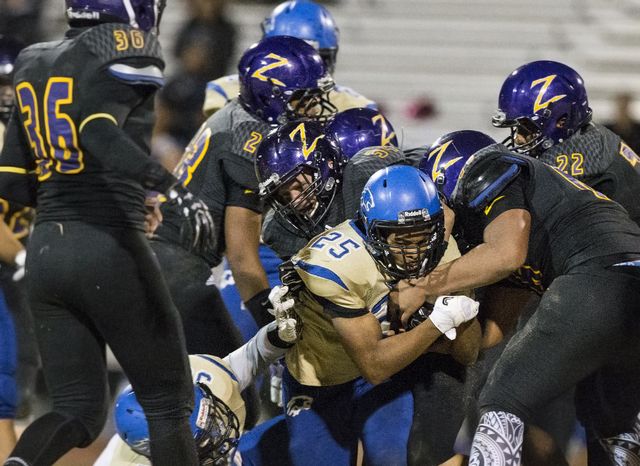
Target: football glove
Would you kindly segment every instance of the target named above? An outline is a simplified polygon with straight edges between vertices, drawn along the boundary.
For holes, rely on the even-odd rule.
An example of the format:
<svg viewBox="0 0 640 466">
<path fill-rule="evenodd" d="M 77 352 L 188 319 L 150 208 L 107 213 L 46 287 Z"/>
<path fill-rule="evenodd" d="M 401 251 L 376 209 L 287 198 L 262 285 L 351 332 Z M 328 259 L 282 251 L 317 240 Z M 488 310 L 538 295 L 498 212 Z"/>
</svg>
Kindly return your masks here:
<svg viewBox="0 0 640 466">
<path fill-rule="evenodd" d="M 479 307 L 479 302 L 465 296 L 442 296 L 437 299 L 431 312 L 428 317 L 436 327 L 440 331 L 450 340 L 456 339 L 456 327 L 462 323 L 471 320 L 477 315 Z"/>
<path fill-rule="evenodd" d="M 180 183 L 176 183 L 169 188 L 165 194 L 168 203 L 176 208 L 182 218 L 180 230 L 180 243 L 183 248 L 200 256 L 207 257 L 210 252 L 215 250 L 216 242 L 216 237 L 215 226 L 206 204 L 197 198 Z"/>
<path fill-rule="evenodd" d="M 295 301 L 292 297 L 283 301 L 283 299 L 289 291 L 288 286 L 276 286 L 271 291 L 269 295 L 269 300 L 272 305 L 278 328 L 278 335 L 280 339 L 287 343 L 291 343 L 297 340 L 300 336 L 302 328 L 302 323 L 299 317 L 293 308 Z"/>
</svg>

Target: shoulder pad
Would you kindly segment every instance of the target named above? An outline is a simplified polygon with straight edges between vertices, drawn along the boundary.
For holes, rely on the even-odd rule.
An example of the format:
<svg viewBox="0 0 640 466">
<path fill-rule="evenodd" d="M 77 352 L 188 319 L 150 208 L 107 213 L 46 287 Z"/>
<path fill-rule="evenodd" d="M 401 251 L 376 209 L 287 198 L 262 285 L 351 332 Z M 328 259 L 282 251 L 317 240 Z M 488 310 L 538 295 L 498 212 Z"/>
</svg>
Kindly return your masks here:
<svg viewBox="0 0 640 466">
<path fill-rule="evenodd" d="M 494 144 L 479 151 L 468 160 L 461 172 L 451 197 L 451 201 L 454 206 L 469 207 L 479 212 L 490 203 L 520 174 L 523 169 L 530 170 L 530 162 L 527 157 L 511 152 L 501 144 Z"/>
<path fill-rule="evenodd" d="M 161 70 L 165 69 L 160 45 L 155 35 L 132 27 L 126 24 L 112 23 L 106 23 L 90 28 L 76 39 L 85 44 L 90 51 L 94 54 L 103 65 L 108 65 L 114 62 L 136 57 L 148 59 Z"/>
<path fill-rule="evenodd" d="M 225 105 L 230 100 L 238 96 L 239 90 L 239 80 L 238 75 L 228 75 L 206 83 L 205 100 L 203 107 L 203 112 L 207 117 L 214 113 Z"/>
<path fill-rule="evenodd" d="M 404 161 L 405 159 L 405 155 L 402 150 L 392 146 L 387 145 L 385 146 L 373 146 L 364 148 L 357 152 L 351 159 L 355 165 L 356 164 L 363 159 L 374 158 L 384 159 L 384 166 Z"/>
</svg>

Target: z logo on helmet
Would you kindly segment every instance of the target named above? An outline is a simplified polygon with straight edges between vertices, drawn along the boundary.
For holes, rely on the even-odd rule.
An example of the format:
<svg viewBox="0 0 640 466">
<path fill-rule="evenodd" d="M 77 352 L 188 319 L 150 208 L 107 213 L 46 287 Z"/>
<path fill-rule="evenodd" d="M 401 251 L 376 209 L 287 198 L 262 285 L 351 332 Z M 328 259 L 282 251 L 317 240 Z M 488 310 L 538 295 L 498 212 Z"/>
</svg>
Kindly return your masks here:
<svg viewBox="0 0 640 466">
<path fill-rule="evenodd" d="M 376 116 L 372 118 L 372 122 L 376 124 L 376 121 L 380 120 L 380 124 L 382 129 L 381 141 L 381 145 L 387 145 L 395 135 L 395 132 L 390 133 L 392 134 L 387 135 L 386 130 L 387 130 L 385 118 L 381 115 L 376 115 Z"/>
<path fill-rule="evenodd" d="M 300 123 L 289 135 L 291 141 L 294 141 L 295 135 L 300 132 L 300 137 L 303 144 L 302 150 L 306 161 L 308 156 L 314 151 L 318 141 L 319 140 L 325 137 L 321 135 L 315 138 L 315 140 L 308 147 L 306 140 L 306 133 L 304 123 Z"/>
<path fill-rule="evenodd" d="M 556 75 L 550 75 L 550 76 L 536 80 L 532 82 L 531 87 L 532 88 L 537 85 L 543 83 L 543 84 L 534 103 L 534 113 L 536 113 L 540 110 L 547 107 L 551 103 L 560 100 L 567 95 L 558 95 L 551 98 L 545 102 L 541 103 L 541 101 L 547 89 L 551 83 L 556 77 Z"/>
<path fill-rule="evenodd" d="M 373 195 L 368 187 L 363 190 L 361 198 L 361 207 L 367 211 L 370 211 L 375 205 L 375 203 Z"/>
<path fill-rule="evenodd" d="M 442 157 L 447 148 L 453 141 L 449 141 L 447 142 L 430 153 L 428 157 L 428 160 L 435 155 L 436 157 L 435 164 L 434 162 L 431 176 L 434 181 L 435 179 L 447 169 L 458 161 L 462 159 L 462 157 L 455 158 L 447 162 L 441 167 L 438 169 L 439 164 Z"/>
<path fill-rule="evenodd" d="M 264 58 L 271 58 L 277 61 L 262 67 L 254 72 L 251 76 L 266 82 L 270 80 L 275 84 L 279 86 L 286 86 L 284 83 L 277 79 L 268 77 L 263 74 L 266 71 L 283 66 L 287 65 L 289 63 L 287 59 L 271 53 Z"/>
</svg>

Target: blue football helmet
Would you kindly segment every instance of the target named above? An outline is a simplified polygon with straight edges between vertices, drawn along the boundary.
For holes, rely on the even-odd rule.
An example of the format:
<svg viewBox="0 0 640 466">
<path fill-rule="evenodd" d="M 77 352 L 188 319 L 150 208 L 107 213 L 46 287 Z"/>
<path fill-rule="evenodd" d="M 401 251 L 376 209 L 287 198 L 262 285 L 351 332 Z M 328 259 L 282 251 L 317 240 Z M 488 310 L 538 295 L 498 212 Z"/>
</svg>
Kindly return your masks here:
<svg viewBox="0 0 640 466">
<path fill-rule="evenodd" d="M 201 466 L 216 464 L 221 459 L 232 453 L 237 447 L 241 433 L 237 416 L 225 403 L 213 394 L 208 386 L 197 382 L 194 386 L 196 403 L 195 408 L 189 419 L 196 444 Z M 130 386 L 127 386 L 119 396 L 116 403 L 114 417 L 117 432 L 122 440 L 137 454 L 150 458 L 150 447 L 148 427 L 143 410 Z"/>
<path fill-rule="evenodd" d="M 13 90 L 13 72 L 15 62 L 23 46 L 20 42 L 12 38 L 0 35 L 0 122 L 7 123 L 10 118 L 15 102 L 15 98 Z"/>
<path fill-rule="evenodd" d="M 327 98 L 328 93 L 334 86 L 333 79 L 326 69 L 318 52 L 303 40 L 287 36 L 276 36 L 263 39 L 243 53 L 238 66 L 240 91 L 240 101 L 246 110 L 272 125 L 282 124 L 302 118 L 324 121 L 336 113 L 336 109 Z"/>
<path fill-rule="evenodd" d="M 504 141 L 506 146 L 526 155 L 537 156 L 554 145 L 564 141 L 591 121 L 592 114 L 583 80 L 577 72 L 564 64 L 552 61 L 536 61 L 524 65 L 512 72 L 503 84 L 499 97 L 499 108 L 493 119 L 493 126 L 511 128 L 511 136 Z M 515 141 L 520 135 L 521 141 Z"/>
<path fill-rule="evenodd" d="M 448 204 L 460 174 L 468 159 L 479 150 L 496 143 L 491 137 L 481 132 L 472 130 L 462 130 L 446 134 L 433 143 L 420 160 L 419 169 L 433 180 L 444 201 Z"/>
<path fill-rule="evenodd" d="M 123 23 L 148 32 L 158 27 L 164 9 L 166 4 L 166 0 L 65 0 L 67 21 L 71 27 L 85 27 L 103 23 Z"/>
<path fill-rule="evenodd" d="M 327 132 L 331 135 L 339 142 L 342 152 L 349 158 L 353 157 L 358 151 L 367 147 L 390 145 L 394 147 L 398 147 L 398 143 L 394 129 L 388 120 L 379 112 L 375 110 L 367 108 L 353 108 L 338 113 L 327 125 Z"/>
<path fill-rule="evenodd" d="M 329 73 L 334 72 L 337 53 L 338 49 L 339 31 L 333 18 L 327 9 L 313 2 L 305 0 L 290 0 L 277 6 L 272 12 L 262 23 L 263 37 L 282 36 L 290 36 L 305 40 L 318 50 Z"/>
<path fill-rule="evenodd" d="M 317 122 L 298 121 L 282 125 L 268 134 L 259 146 L 255 161 L 256 172 L 259 182 L 261 198 L 272 208 L 277 219 L 285 225 L 290 225 L 297 232 L 310 239 L 322 230 L 322 223 L 334 199 L 342 178 L 342 172 L 347 160 L 341 153 L 337 143 L 329 136 L 325 134 L 323 125 Z"/>
<path fill-rule="evenodd" d="M 366 248 L 384 272 L 395 279 L 407 279 L 424 277 L 436 267 L 443 255 L 446 247 L 444 240 L 444 215 L 434 183 L 423 173 L 414 167 L 398 165 L 385 168 L 378 171 L 369 179 L 362 192 L 360 206 L 360 218 L 364 226 Z"/>
</svg>

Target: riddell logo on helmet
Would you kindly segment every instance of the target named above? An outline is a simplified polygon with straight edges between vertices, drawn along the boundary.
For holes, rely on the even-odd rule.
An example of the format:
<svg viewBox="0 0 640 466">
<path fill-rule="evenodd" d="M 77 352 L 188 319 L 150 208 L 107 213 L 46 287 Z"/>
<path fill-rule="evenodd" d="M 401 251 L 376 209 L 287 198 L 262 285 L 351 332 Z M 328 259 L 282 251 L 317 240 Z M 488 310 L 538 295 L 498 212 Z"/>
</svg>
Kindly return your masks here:
<svg viewBox="0 0 640 466">
<path fill-rule="evenodd" d="M 430 217 L 427 209 L 419 209 L 417 210 L 413 210 L 401 212 L 398 215 L 398 221 L 400 224 L 404 223 L 407 219 L 411 219 L 417 217 L 421 217 L 425 220 L 428 220 Z"/>
<path fill-rule="evenodd" d="M 97 12 L 82 11 L 78 11 L 68 10 L 67 13 L 68 18 L 73 19 L 92 19 L 99 20 L 101 15 Z"/>
</svg>

